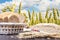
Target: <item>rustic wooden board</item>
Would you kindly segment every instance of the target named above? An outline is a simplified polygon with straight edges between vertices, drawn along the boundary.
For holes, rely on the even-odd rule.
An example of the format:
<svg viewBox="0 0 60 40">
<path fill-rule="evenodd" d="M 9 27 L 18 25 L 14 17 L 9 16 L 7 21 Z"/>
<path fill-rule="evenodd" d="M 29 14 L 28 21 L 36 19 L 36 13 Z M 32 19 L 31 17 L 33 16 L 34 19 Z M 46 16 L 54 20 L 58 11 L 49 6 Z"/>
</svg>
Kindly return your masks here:
<svg viewBox="0 0 60 40">
<path fill-rule="evenodd" d="M 16 35 L 0 35 L 0 40 L 60 40 L 60 38 L 55 38 L 43 37 L 31 38 L 23 38 L 21 39 L 16 37 Z"/>
</svg>

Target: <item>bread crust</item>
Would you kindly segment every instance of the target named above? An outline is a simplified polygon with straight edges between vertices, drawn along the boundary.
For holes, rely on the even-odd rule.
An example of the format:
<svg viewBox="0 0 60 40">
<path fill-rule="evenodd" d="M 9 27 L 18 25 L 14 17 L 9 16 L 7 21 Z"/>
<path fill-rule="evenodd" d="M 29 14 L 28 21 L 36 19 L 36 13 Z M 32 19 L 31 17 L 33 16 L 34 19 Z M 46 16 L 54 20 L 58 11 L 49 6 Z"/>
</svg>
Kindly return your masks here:
<svg viewBox="0 0 60 40">
<path fill-rule="evenodd" d="M 9 12 L 4 12 L 0 14 L 0 22 L 15 22 L 17 23 L 21 22 L 21 23 L 25 22 L 25 17 L 22 15 L 17 13 Z"/>
</svg>

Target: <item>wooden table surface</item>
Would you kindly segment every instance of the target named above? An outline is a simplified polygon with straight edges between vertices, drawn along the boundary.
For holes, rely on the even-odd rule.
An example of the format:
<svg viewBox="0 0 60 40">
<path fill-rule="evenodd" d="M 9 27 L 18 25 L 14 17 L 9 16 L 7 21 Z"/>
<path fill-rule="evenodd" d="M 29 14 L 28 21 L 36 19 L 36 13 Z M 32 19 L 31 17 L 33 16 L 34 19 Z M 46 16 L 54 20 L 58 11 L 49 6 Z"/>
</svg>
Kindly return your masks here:
<svg viewBox="0 0 60 40">
<path fill-rule="evenodd" d="M 17 35 L 0 35 L 0 40 L 21 40 L 15 36 Z"/>
<path fill-rule="evenodd" d="M 45 38 L 40 37 L 38 38 L 34 38 L 22 39 L 16 37 L 16 35 L 0 35 L 0 40 L 60 40 L 59 38 L 49 38 L 45 37 Z"/>
</svg>

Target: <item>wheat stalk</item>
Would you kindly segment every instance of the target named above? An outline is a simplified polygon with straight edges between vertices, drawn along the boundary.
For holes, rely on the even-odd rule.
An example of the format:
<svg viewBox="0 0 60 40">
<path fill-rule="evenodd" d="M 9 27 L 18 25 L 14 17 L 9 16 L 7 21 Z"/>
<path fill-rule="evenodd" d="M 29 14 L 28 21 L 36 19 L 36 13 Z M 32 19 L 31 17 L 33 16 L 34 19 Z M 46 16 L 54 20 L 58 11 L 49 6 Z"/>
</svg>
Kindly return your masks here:
<svg viewBox="0 0 60 40">
<path fill-rule="evenodd" d="M 38 24 L 39 22 L 38 18 L 38 14 L 36 14 L 36 17 L 35 24 Z"/>
<path fill-rule="evenodd" d="M 48 23 L 52 21 L 52 18 L 51 20 L 52 16 L 52 14 L 51 12 L 48 19 Z"/>
<path fill-rule="evenodd" d="M 58 9 L 56 9 L 57 13 L 58 18 L 59 17 L 59 13 Z"/>
<path fill-rule="evenodd" d="M 39 17 L 40 23 L 44 22 L 42 20 L 42 15 L 40 11 L 39 13 Z"/>
<path fill-rule="evenodd" d="M 30 21 L 31 19 L 31 15 L 29 10 L 28 9 L 28 15 Z"/>
<path fill-rule="evenodd" d="M 21 10 L 22 6 L 21 1 L 19 5 L 18 13 L 21 14 Z"/>
<path fill-rule="evenodd" d="M 53 15 L 55 22 L 56 24 L 57 22 L 57 16 L 56 9 L 53 8 Z"/>
<path fill-rule="evenodd" d="M 48 18 L 49 8 L 46 10 L 46 13 L 45 18 Z"/>
<path fill-rule="evenodd" d="M 34 15 L 35 17 L 34 9 L 31 15 L 31 19 L 29 25 L 34 25 Z"/>
</svg>

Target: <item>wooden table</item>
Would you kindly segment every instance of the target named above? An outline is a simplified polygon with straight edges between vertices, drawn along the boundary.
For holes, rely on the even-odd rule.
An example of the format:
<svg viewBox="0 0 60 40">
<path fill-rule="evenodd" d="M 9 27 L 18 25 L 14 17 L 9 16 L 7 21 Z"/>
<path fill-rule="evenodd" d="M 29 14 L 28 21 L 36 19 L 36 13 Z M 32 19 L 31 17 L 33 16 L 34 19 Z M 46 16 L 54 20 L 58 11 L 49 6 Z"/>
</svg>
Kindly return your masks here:
<svg viewBox="0 0 60 40">
<path fill-rule="evenodd" d="M 49 36 L 41 37 L 35 37 L 29 38 L 30 37 L 27 38 L 22 37 L 24 38 L 18 38 L 23 36 L 20 36 L 24 34 L 18 35 L 19 34 L 15 35 L 0 35 L 0 40 L 60 40 L 60 38 L 48 37 Z M 41 35 L 41 34 L 40 33 L 40 35 Z"/>
<path fill-rule="evenodd" d="M 0 35 L 0 40 L 21 40 L 15 36 L 17 35 Z"/>
<path fill-rule="evenodd" d="M 0 40 L 60 40 L 59 38 L 46 38 L 48 37 L 42 38 L 44 37 L 33 38 L 21 39 L 16 37 L 16 35 L 0 35 Z"/>
</svg>

